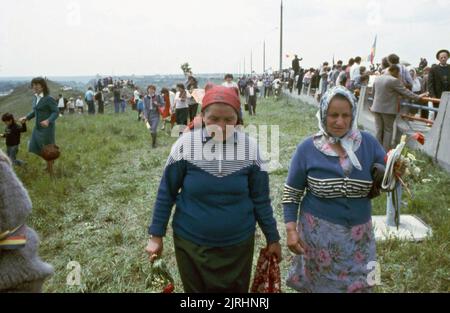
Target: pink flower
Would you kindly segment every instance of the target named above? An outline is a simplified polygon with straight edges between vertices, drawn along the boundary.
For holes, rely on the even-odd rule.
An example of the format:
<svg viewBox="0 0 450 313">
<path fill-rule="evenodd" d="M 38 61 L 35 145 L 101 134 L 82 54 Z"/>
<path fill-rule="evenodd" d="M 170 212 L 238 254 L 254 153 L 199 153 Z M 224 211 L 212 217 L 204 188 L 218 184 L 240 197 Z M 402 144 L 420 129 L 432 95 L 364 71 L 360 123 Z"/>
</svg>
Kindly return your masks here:
<svg viewBox="0 0 450 313">
<path fill-rule="evenodd" d="M 304 272 L 305 272 L 305 276 L 308 281 L 312 281 L 312 276 L 310 271 L 305 267 Z"/>
<path fill-rule="evenodd" d="M 365 228 L 364 225 L 357 225 L 359 226 L 354 226 L 351 231 L 351 235 L 353 239 L 353 240 L 358 241 L 362 239 L 365 232 Z"/>
<path fill-rule="evenodd" d="M 357 251 L 354 256 L 354 260 L 358 263 L 363 263 L 365 259 L 365 257 L 363 253 L 359 251 Z"/>
<path fill-rule="evenodd" d="M 319 251 L 317 258 L 317 262 L 323 267 L 327 267 L 331 265 L 331 257 L 328 251 L 327 251 L 323 249 Z"/>
<path fill-rule="evenodd" d="M 364 287 L 364 285 L 361 281 L 357 281 L 350 285 L 347 290 L 348 293 L 352 293 L 361 292 Z"/>
<path fill-rule="evenodd" d="M 348 276 L 348 272 L 347 271 L 343 271 L 339 274 L 338 279 L 341 280 L 346 280 Z"/>
</svg>

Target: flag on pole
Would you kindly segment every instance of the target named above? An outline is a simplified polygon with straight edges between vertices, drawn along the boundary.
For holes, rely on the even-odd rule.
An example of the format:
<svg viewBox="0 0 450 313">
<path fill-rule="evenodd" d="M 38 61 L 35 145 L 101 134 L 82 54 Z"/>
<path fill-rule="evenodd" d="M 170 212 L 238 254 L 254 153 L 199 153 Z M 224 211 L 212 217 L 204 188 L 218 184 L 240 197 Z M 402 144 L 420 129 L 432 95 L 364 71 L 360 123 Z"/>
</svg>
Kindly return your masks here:
<svg viewBox="0 0 450 313">
<path fill-rule="evenodd" d="M 373 45 L 371 49 L 371 54 L 370 52 L 369 60 L 371 64 L 374 64 L 374 60 L 376 51 L 377 35 L 376 34 L 375 39 Z"/>
</svg>

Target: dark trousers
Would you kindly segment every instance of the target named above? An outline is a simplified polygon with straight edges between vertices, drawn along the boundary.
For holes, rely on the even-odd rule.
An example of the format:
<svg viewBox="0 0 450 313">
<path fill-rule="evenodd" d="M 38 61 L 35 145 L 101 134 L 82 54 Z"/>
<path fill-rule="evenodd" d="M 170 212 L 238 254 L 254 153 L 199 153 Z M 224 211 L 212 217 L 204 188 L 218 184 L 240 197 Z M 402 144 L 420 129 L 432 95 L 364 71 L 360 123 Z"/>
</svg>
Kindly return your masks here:
<svg viewBox="0 0 450 313">
<path fill-rule="evenodd" d="M 114 100 L 114 107 L 115 113 L 119 113 L 120 109 L 120 107 L 121 101 L 119 100 Z"/>
<path fill-rule="evenodd" d="M 273 92 L 272 90 L 272 86 L 267 86 L 269 87 L 265 87 L 264 96 L 266 98 L 271 96 Z"/>
<path fill-rule="evenodd" d="M 94 101 L 86 101 L 88 106 L 88 114 L 95 114 L 95 110 Z"/>
<path fill-rule="evenodd" d="M 257 99 L 256 95 L 254 96 L 249 96 L 248 98 L 248 102 L 249 114 L 252 115 L 256 115 L 256 109 Z"/>
<path fill-rule="evenodd" d="M 175 235 L 174 240 L 175 253 L 178 267 L 185 293 L 248 293 L 252 268 L 254 245 L 254 236 L 239 244 L 227 247 L 211 247 L 201 246 L 181 238 Z"/>
<path fill-rule="evenodd" d="M 99 114 L 103 114 L 104 112 L 104 103 L 103 101 L 99 101 L 97 102 L 98 106 L 98 112 Z"/>
<path fill-rule="evenodd" d="M 189 115 L 189 108 L 178 108 L 180 109 L 176 109 L 176 121 L 177 125 L 182 125 L 187 126 L 187 122 Z"/>
<path fill-rule="evenodd" d="M 197 115 L 198 107 L 198 103 L 193 104 L 189 105 L 189 118 L 191 122 L 195 117 Z"/>
<path fill-rule="evenodd" d="M 24 162 L 16 158 L 19 150 L 19 146 L 17 145 L 15 146 L 7 146 L 7 154 L 11 161 L 14 165 L 18 165 L 20 166 L 24 164 Z"/>
</svg>

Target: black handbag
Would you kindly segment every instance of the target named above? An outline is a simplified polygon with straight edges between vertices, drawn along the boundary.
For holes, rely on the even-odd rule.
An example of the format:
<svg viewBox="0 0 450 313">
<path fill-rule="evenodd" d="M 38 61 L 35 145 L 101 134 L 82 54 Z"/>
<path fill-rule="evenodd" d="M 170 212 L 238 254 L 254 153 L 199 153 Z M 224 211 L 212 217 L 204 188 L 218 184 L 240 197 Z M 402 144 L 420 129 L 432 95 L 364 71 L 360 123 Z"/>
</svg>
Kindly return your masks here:
<svg viewBox="0 0 450 313">
<path fill-rule="evenodd" d="M 382 188 L 381 187 L 382 183 L 385 173 L 386 169 L 384 165 L 383 164 L 375 163 L 372 168 L 371 171 L 372 178 L 373 182 L 372 187 L 368 195 L 368 199 L 373 199 L 381 195 Z"/>
</svg>

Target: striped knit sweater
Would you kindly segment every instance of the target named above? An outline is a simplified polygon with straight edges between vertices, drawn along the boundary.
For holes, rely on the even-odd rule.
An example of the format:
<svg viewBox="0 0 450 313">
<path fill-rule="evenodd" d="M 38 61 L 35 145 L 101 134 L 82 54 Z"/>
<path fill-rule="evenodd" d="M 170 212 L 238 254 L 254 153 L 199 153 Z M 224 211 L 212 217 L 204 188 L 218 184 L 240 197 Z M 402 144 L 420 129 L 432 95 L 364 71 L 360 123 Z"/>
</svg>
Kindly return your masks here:
<svg viewBox="0 0 450 313">
<path fill-rule="evenodd" d="M 353 226 L 367 223 L 371 218 L 371 202 L 368 196 L 373 182 L 371 174 L 372 167 L 375 163 L 384 164 L 385 151 L 375 138 L 368 133 L 362 132 L 362 144 L 355 153 L 361 163 L 363 170 L 352 169 L 349 176 L 345 175 L 338 158 L 324 154 L 315 147 L 312 137 L 308 138 L 300 144 L 295 152 L 291 162 L 282 200 L 284 211 L 285 222 L 297 222 L 300 204 L 302 210 L 324 220 L 337 224 L 347 226 Z"/>
<path fill-rule="evenodd" d="M 153 219 L 148 231 L 151 235 L 164 236 L 174 203 L 176 208 L 172 224 L 174 233 L 182 238 L 201 246 L 220 247 L 235 245 L 244 241 L 254 234 L 257 221 L 269 243 L 278 241 L 279 237 L 269 195 L 269 179 L 264 163 L 259 157 L 256 142 L 243 133 L 237 131 L 234 137 L 223 144 L 218 144 L 206 136 L 205 129 L 197 129 L 180 137 L 173 147 L 165 168 L 158 192 L 153 212 Z"/>
</svg>

